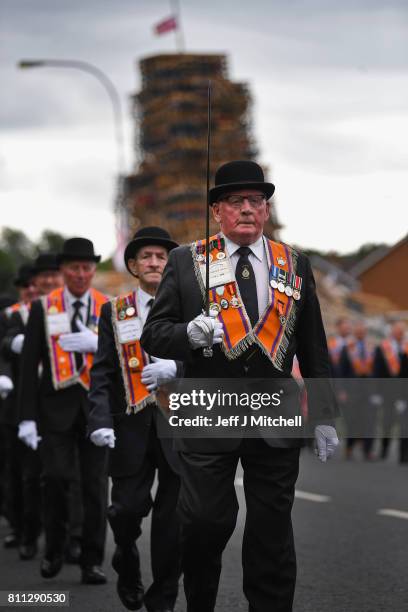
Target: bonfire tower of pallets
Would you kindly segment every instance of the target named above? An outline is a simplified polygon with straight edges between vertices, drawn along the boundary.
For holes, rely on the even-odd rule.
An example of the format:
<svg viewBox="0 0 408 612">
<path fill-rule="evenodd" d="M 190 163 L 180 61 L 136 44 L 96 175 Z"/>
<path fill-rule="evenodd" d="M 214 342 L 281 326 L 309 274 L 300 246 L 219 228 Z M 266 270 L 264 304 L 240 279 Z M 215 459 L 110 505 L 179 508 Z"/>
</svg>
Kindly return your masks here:
<svg viewBox="0 0 408 612">
<path fill-rule="evenodd" d="M 247 84 L 231 82 L 228 78 L 227 61 L 225 55 L 181 54 L 151 56 L 140 62 L 142 85 L 140 92 L 132 96 L 135 133 L 136 172 L 126 177 L 124 204 L 126 208 L 130 236 L 141 226 L 154 225 L 165 227 L 178 242 L 185 243 L 204 236 L 205 229 L 207 121 L 207 97 L 209 80 L 212 86 L 211 155 L 211 185 L 217 167 L 224 162 L 241 159 L 257 160 L 257 151 L 252 134 L 251 97 Z M 279 227 L 273 204 L 271 216 L 265 231 L 268 235 L 276 238 Z"/>
</svg>

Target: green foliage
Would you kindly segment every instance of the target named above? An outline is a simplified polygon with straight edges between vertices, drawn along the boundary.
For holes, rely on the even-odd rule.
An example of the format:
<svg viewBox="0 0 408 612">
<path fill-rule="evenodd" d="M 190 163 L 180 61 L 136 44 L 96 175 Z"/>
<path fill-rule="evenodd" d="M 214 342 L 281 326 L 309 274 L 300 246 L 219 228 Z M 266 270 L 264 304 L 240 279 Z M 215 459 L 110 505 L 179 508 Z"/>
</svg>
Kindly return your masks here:
<svg viewBox="0 0 408 612">
<path fill-rule="evenodd" d="M 36 244 L 28 238 L 24 232 L 10 228 L 3 228 L 0 234 L 0 293 L 16 295 L 15 288 L 13 282 L 20 265 L 33 262 L 40 251 L 46 251 L 57 252 L 60 250 L 65 237 L 58 233 L 50 230 L 44 230 L 39 240 Z"/>
</svg>

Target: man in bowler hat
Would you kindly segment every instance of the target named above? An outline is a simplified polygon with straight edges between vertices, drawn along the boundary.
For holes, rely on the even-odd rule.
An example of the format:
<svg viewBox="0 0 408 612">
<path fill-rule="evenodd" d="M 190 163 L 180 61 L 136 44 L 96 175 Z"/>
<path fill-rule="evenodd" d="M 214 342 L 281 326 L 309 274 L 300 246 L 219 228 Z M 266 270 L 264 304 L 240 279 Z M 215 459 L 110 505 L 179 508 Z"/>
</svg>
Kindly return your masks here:
<svg viewBox="0 0 408 612">
<path fill-rule="evenodd" d="M 92 242 L 84 238 L 72 238 L 65 241 L 62 251 L 57 257 L 64 284 L 32 304 L 26 330 L 21 360 L 21 380 L 19 392 L 19 437 L 29 448 L 41 453 L 43 464 L 45 555 L 41 563 L 41 576 L 52 579 L 61 570 L 67 537 L 69 495 L 72 483 L 76 477 L 77 456 L 80 464 L 84 516 L 82 535 L 82 554 L 81 558 L 82 580 L 83 584 L 102 584 L 107 581 L 101 568 L 104 552 L 106 524 L 107 466 L 107 449 L 95 447 L 86 437 L 86 420 L 89 407 L 88 398 L 90 370 L 97 345 L 97 330 L 101 307 L 108 299 L 92 287 L 92 282 L 100 256 L 95 255 Z M 43 370 L 40 378 L 39 371 L 40 363 Z"/>
<path fill-rule="evenodd" d="M 118 575 L 117 590 L 122 603 L 129 609 L 138 610 L 144 604 L 148 612 L 169 612 L 173 610 L 177 595 L 180 572 L 179 531 L 176 510 L 179 486 L 177 453 L 171 448 L 171 439 L 158 438 L 158 429 L 166 424 L 156 404 L 154 392 L 159 381 L 173 378 L 181 373 L 181 365 L 171 360 L 157 359 L 141 350 L 139 339 L 142 327 L 153 302 L 170 251 L 178 246 L 164 229 L 157 227 L 146 227 L 139 230 L 127 246 L 124 255 L 126 266 L 131 275 L 139 280 L 135 290 L 115 298 L 103 306 L 100 320 L 98 349 L 93 366 L 91 380 L 89 428 L 92 441 L 97 445 L 110 447 L 110 474 L 112 478 L 112 503 L 108 510 L 108 519 L 114 535 L 116 546 L 112 564 Z M 153 582 L 145 594 L 141 580 L 140 564 L 136 541 L 140 535 L 142 519 L 152 510 L 151 538 L 151 558 Z M 156 470 L 158 477 L 158 487 L 154 500 L 150 496 Z"/>
<path fill-rule="evenodd" d="M 252 161 L 234 161 L 221 166 L 217 171 L 210 197 L 214 219 L 218 222 L 220 231 L 210 239 L 210 254 L 206 253 L 205 239 L 172 251 L 152 308 L 143 331 L 141 342 L 145 350 L 160 357 L 184 360 L 186 378 L 240 378 L 281 379 L 289 379 L 295 352 L 304 379 L 329 377 L 328 351 L 312 272 L 308 258 L 286 245 L 269 240 L 262 232 L 269 215 L 269 201 L 275 186 L 265 181 L 262 168 Z M 188 612 L 213 612 L 215 605 L 221 569 L 222 553 L 235 527 L 238 509 L 234 481 L 238 460 L 242 462 L 247 510 L 242 553 L 244 590 L 251 612 L 291 612 L 295 586 L 296 564 L 291 519 L 291 513 L 298 470 L 300 441 L 295 439 L 275 439 L 263 432 L 256 438 L 209 439 L 193 437 L 176 440 L 180 452 L 181 478 L 179 509 L 181 522 L 184 583 Z M 334 409 L 329 401 L 317 416 L 311 404 L 309 409 L 316 422 L 315 434 L 318 456 L 323 462 L 329 458 L 338 442 L 332 419 Z M 203 315 L 206 289 L 201 272 L 208 256 L 210 263 L 210 317 Z M 210 359 L 203 354 L 203 347 L 213 346 L 213 355 Z"/>
</svg>

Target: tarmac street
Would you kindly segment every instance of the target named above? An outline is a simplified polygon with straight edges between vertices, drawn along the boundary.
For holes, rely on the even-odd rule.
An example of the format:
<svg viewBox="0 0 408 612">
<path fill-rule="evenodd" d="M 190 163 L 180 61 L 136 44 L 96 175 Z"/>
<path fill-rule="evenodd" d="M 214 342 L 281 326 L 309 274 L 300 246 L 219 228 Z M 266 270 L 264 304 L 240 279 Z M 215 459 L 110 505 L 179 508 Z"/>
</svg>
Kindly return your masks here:
<svg viewBox="0 0 408 612">
<path fill-rule="evenodd" d="M 327 464 L 321 464 L 310 451 L 306 449 L 302 452 L 301 467 L 293 513 L 293 519 L 298 562 L 298 577 L 294 612 L 406 612 L 408 608 L 408 465 L 397 465 L 395 451 L 386 462 L 364 462 L 357 451 L 355 460 L 345 462 L 341 448 L 336 457 Z M 18 560 L 16 550 L 0 549 L 0 590 L 36 592 L 43 591 L 70 591 L 70 609 L 74 612 L 109 612 L 124 610 L 116 595 L 115 587 L 116 577 L 110 566 L 113 543 L 109 532 L 105 567 L 110 582 L 103 586 L 84 586 L 80 584 L 79 567 L 66 565 L 55 579 L 44 581 L 39 574 L 39 559 L 23 562 Z M 245 515 L 242 470 L 238 470 L 236 488 L 240 506 L 237 527 L 224 554 L 224 561 L 218 600 L 217 612 L 245 612 L 248 606 L 242 592 L 241 545 Z M 144 583 L 149 584 L 149 552 L 148 525 L 146 521 L 140 545 Z M 186 610 L 181 586 L 177 612 Z M 7 528 L 3 520 L 0 525 L 0 537 L 5 535 Z M 25 609 L 8 606 L 0 610 Z M 29 607 L 39 611 L 45 607 Z"/>
</svg>

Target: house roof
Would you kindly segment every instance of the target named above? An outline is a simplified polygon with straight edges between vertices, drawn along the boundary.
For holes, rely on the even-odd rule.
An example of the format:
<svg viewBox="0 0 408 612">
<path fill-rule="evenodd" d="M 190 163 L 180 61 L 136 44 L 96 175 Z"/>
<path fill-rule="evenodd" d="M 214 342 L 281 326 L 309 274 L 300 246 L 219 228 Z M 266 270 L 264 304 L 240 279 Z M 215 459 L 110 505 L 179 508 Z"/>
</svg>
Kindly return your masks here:
<svg viewBox="0 0 408 612">
<path fill-rule="evenodd" d="M 347 272 L 355 278 L 358 278 L 362 274 L 371 268 L 384 258 L 407 242 L 408 244 L 408 233 L 399 241 L 394 245 L 390 247 L 382 246 L 379 247 L 373 251 L 356 264 Z"/>
</svg>

